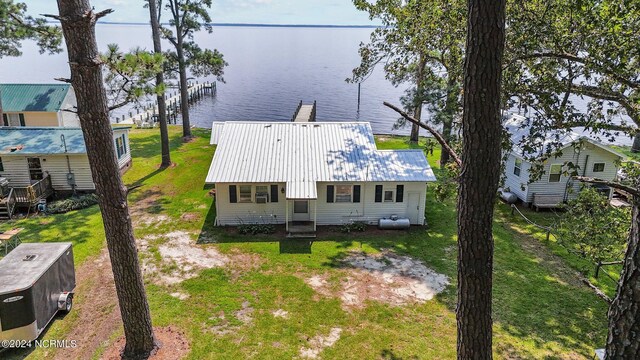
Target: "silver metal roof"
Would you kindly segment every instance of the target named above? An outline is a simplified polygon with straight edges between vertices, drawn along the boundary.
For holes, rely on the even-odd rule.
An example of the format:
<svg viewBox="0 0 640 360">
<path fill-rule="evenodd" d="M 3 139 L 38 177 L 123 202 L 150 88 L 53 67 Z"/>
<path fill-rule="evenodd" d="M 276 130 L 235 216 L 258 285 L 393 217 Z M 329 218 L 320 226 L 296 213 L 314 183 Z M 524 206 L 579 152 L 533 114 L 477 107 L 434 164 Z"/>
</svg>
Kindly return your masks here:
<svg viewBox="0 0 640 360">
<path fill-rule="evenodd" d="M 221 134 L 224 128 L 224 122 L 215 122 L 212 124 L 212 128 L 210 142 L 211 145 L 217 145 Z"/>
<path fill-rule="evenodd" d="M 621 158 L 625 156 L 597 140 L 588 137 L 580 134 L 572 130 L 566 131 L 550 130 L 546 133 L 544 138 L 539 138 L 536 142 L 536 146 L 523 146 L 531 135 L 531 123 L 529 119 L 523 116 L 516 114 L 509 114 L 503 122 L 503 125 L 510 135 L 513 146 L 512 153 L 519 157 L 536 157 L 543 154 L 547 149 L 550 144 L 560 145 L 559 149 L 564 149 L 577 143 L 583 141 L 590 143 Z M 556 151 L 553 147 L 551 150 Z"/>
<path fill-rule="evenodd" d="M 362 182 L 366 181 L 383 182 L 427 182 L 436 180 L 422 150 L 377 150 L 370 124 L 365 122 L 327 122 L 305 123 L 281 122 L 225 122 L 223 128 L 214 123 L 212 130 L 212 140 L 214 131 L 218 132 L 217 148 L 206 179 L 206 183 L 239 183 L 288 182 L 286 198 L 315 198 L 316 186 L 315 182 Z"/>
</svg>

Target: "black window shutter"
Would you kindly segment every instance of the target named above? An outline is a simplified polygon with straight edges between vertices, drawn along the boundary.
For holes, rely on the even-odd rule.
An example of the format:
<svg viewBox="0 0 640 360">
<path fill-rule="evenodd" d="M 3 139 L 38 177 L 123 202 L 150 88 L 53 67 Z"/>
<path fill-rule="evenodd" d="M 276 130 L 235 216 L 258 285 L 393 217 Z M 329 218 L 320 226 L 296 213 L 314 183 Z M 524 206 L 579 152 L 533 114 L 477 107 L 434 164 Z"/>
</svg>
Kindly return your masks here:
<svg viewBox="0 0 640 360">
<path fill-rule="evenodd" d="M 230 203 L 237 203 L 237 192 L 236 185 L 229 185 L 229 199 Z"/>
<path fill-rule="evenodd" d="M 270 187 L 271 197 L 270 201 L 274 203 L 277 203 L 278 201 L 278 185 L 271 185 Z"/>
<path fill-rule="evenodd" d="M 376 185 L 375 188 L 375 202 L 382 202 L 383 190 L 383 186 L 381 185 Z"/>
<path fill-rule="evenodd" d="M 326 202 L 329 203 L 333 203 L 334 201 L 334 186 L 332 185 L 327 185 L 327 193 Z"/>
<path fill-rule="evenodd" d="M 355 203 L 359 203 L 360 201 L 361 190 L 361 186 L 359 185 L 354 185 L 353 188 L 353 202 Z"/>
<path fill-rule="evenodd" d="M 397 185 L 396 188 L 396 202 L 403 202 L 403 199 L 404 185 Z"/>
<path fill-rule="evenodd" d="M 25 121 L 24 114 L 20 113 L 19 116 L 20 126 L 24 127 L 26 126 Z"/>
<path fill-rule="evenodd" d="M 4 113 L 3 114 L 3 122 L 4 126 L 9 126 L 8 117 L 8 115 Z"/>
</svg>

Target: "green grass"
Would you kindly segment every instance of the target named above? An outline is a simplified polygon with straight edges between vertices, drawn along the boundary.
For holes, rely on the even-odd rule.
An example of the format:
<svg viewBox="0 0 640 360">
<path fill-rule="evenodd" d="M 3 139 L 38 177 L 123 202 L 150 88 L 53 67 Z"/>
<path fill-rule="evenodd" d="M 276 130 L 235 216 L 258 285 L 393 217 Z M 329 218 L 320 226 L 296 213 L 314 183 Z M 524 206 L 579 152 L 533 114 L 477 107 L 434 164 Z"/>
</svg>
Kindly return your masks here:
<svg viewBox="0 0 640 360">
<path fill-rule="evenodd" d="M 136 237 L 182 230 L 192 233 L 195 241 L 203 232 L 218 243 L 209 246 L 228 254 L 244 253 L 256 257 L 255 266 L 240 272 L 230 268 L 208 269 L 191 279 L 169 288 L 148 283 L 147 289 L 155 326 L 176 325 L 188 335 L 192 348 L 189 359 L 235 359 L 244 358 L 277 359 L 297 357 L 300 347 L 307 345 L 308 339 L 320 334 L 327 335 L 332 327 L 343 328 L 341 339 L 321 353 L 322 358 L 358 359 L 367 358 L 400 359 L 455 359 L 456 339 L 455 303 L 456 253 L 456 213 L 453 198 L 441 204 L 428 194 L 426 215 L 429 226 L 386 235 L 332 233 L 312 242 L 288 241 L 275 236 L 238 236 L 212 226 L 215 215 L 212 198 L 203 184 L 214 149 L 208 145 L 208 131 L 196 130 L 197 139 L 189 143 L 181 144 L 179 128 L 170 127 L 172 159 L 177 165 L 163 170 L 156 168 L 160 161 L 157 130 L 136 130 L 131 132 L 131 148 L 135 165 L 124 177 L 126 184 L 142 184 L 128 196 L 132 204 L 143 204 L 144 214 L 166 216 L 171 220 L 158 224 L 137 226 Z M 494 355 L 498 358 L 546 359 L 551 358 L 589 358 L 594 347 L 604 344 L 606 333 L 606 305 L 589 290 L 577 283 L 563 261 L 557 262 L 545 247 L 536 247 L 540 242 L 508 214 L 508 209 L 498 206 L 494 229 L 495 244 L 494 315 Z M 327 274 L 333 283 L 340 284 L 342 271 L 336 264 L 352 249 L 372 253 L 390 249 L 424 261 L 429 267 L 450 277 L 452 284 L 436 298 L 423 304 L 398 307 L 372 302 L 365 307 L 344 310 L 337 298 L 320 296 L 301 279 L 312 274 Z M 99 253 L 105 244 L 98 207 L 61 215 L 21 220 L 4 226 L 25 226 L 25 241 L 73 241 L 77 265 Z M 380 149 L 422 147 L 408 144 L 405 137 L 379 136 L 377 142 Z M 46 338 L 63 338 L 74 318 L 54 323 L 46 334 Z M 245 325 L 235 314 L 246 300 L 253 309 L 252 321 Z M 233 332 L 222 335 L 214 334 L 211 329 L 226 323 Z M 270 312 L 281 308 L 289 312 L 289 318 L 275 318 Z M 191 297 L 184 302 L 169 295 L 177 290 Z M 157 246 L 159 242 L 151 244 L 151 256 L 160 261 Z M 434 165 L 439 158 L 439 148 L 428 159 Z M 33 359 L 46 357 L 43 351 L 30 354 Z M 184 220 L 184 213 L 190 214 L 190 220 Z M 226 320 L 218 318 L 222 311 Z"/>
</svg>

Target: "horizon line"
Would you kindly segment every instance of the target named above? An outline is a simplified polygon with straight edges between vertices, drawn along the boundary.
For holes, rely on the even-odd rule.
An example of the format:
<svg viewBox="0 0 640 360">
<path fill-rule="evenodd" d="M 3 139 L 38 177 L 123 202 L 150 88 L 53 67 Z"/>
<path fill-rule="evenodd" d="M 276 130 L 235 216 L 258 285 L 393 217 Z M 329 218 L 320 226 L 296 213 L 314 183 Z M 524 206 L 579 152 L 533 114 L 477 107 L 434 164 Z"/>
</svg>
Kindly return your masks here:
<svg viewBox="0 0 640 360">
<path fill-rule="evenodd" d="M 288 27 L 311 28 L 378 28 L 383 26 L 381 25 L 369 25 L 347 24 L 342 25 L 338 24 L 275 24 L 253 23 L 210 23 L 211 26 L 230 27 Z M 130 25 L 141 26 L 139 25 L 149 26 L 149 23 L 143 22 L 129 22 L 107 21 L 98 21 L 97 24 L 112 25 Z M 47 21 L 53 23 L 59 23 L 59 21 Z"/>
</svg>

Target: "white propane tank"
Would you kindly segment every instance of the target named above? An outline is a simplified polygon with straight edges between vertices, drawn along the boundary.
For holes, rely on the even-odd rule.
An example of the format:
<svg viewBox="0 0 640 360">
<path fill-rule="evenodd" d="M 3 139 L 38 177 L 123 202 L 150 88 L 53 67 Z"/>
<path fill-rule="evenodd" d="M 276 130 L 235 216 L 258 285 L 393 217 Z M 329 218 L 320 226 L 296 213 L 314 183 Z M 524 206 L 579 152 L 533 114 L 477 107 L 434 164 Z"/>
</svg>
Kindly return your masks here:
<svg viewBox="0 0 640 360">
<path fill-rule="evenodd" d="M 509 204 L 513 204 L 517 202 L 518 198 L 517 197 L 514 193 L 511 192 L 501 191 L 500 194 L 501 199 L 507 203 Z"/>
<path fill-rule="evenodd" d="M 390 218 L 383 218 L 379 219 L 378 224 L 378 229 L 410 229 L 410 220 L 407 218 L 400 218 L 393 214 Z"/>
</svg>

